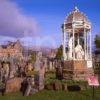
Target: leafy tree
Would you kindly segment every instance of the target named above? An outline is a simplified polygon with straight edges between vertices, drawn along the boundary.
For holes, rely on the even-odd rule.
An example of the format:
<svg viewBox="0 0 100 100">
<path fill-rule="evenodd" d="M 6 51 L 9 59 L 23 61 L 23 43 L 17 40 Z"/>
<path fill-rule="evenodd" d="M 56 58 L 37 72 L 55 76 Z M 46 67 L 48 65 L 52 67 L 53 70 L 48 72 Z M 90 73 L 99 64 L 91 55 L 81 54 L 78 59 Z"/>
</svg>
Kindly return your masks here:
<svg viewBox="0 0 100 100">
<path fill-rule="evenodd" d="M 100 35 L 96 35 L 95 39 L 95 43 L 96 49 L 95 53 L 97 53 L 100 48 Z M 99 77 L 99 81 L 100 79 L 100 64 L 99 63 L 95 63 L 95 67 L 94 69 L 95 75 L 96 73 Z"/>
<path fill-rule="evenodd" d="M 95 40 L 95 45 L 97 49 L 100 48 L 100 35 L 96 35 Z"/>
<path fill-rule="evenodd" d="M 61 59 L 62 58 L 62 54 L 63 46 L 61 45 L 58 49 L 56 56 L 57 59 Z"/>
<path fill-rule="evenodd" d="M 30 56 L 30 60 L 28 60 L 32 63 L 34 63 L 36 60 L 36 53 L 34 52 L 32 52 Z"/>
</svg>

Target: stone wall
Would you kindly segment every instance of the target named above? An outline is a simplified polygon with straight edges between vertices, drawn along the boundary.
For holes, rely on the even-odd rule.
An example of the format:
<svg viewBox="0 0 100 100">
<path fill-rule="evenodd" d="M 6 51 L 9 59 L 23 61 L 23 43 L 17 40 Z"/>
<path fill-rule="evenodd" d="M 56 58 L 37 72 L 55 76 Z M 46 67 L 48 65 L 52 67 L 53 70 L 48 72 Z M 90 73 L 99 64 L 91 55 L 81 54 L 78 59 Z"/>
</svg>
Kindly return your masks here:
<svg viewBox="0 0 100 100">
<path fill-rule="evenodd" d="M 21 78 L 12 78 L 14 79 L 9 79 L 6 84 L 6 93 L 11 93 L 19 91 L 21 87 L 21 82 L 24 80 Z"/>
</svg>

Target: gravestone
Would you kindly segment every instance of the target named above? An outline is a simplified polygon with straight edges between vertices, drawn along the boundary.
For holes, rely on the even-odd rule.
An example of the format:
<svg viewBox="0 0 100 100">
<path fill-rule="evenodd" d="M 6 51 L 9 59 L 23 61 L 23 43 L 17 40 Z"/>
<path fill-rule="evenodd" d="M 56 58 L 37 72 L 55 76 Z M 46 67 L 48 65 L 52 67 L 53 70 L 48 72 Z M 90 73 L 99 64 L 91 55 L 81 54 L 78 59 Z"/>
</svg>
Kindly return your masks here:
<svg viewBox="0 0 100 100">
<path fill-rule="evenodd" d="M 34 66 L 35 70 L 34 68 L 35 71 L 39 71 L 40 69 L 42 57 L 42 52 L 38 52 L 36 58 L 36 60 Z"/>
<path fill-rule="evenodd" d="M 25 96 L 27 96 L 31 93 L 32 87 L 34 84 L 34 78 L 30 77 L 28 79 L 27 77 L 28 86 L 26 87 Z"/>
<path fill-rule="evenodd" d="M 2 66 L 0 62 L 0 81 L 2 81 L 2 75 L 3 77 L 2 72 Z"/>
<path fill-rule="evenodd" d="M 22 78 L 14 78 L 7 80 L 6 85 L 6 93 L 11 93 L 19 91 L 21 87 L 21 84 L 23 80 Z"/>
<path fill-rule="evenodd" d="M 44 88 L 44 79 L 45 69 L 43 65 L 41 63 L 41 67 L 39 73 L 39 90 L 43 90 Z"/>
<path fill-rule="evenodd" d="M 6 75 L 4 75 L 6 80 L 7 79 L 9 78 L 9 63 L 4 63 L 3 66 L 3 68 L 5 72 L 4 74 Z"/>
</svg>

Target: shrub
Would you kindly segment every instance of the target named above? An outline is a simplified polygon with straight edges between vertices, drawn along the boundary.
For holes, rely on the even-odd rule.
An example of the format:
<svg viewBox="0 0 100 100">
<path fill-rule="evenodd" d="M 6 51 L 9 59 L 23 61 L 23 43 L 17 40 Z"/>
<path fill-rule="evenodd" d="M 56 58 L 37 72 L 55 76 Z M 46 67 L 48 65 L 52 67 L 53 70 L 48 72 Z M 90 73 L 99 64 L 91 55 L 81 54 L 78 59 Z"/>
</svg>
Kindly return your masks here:
<svg viewBox="0 0 100 100">
<path fill-rule="evenodd" d="M 46 72 L 45 77 L 45 84 L 49 84 L 53 82 L 55 79 L 56 81 L 56 76 L 54 72 L 52 71 L 48 71 L 50 72 Z"/>
<path fill-rule="evenodd" d="M 62 90 L 62 84 L 60 80 L 54 80 L 53 85 L 53 89 L 56 90 Z"/>
<path fill-rule="evenodd" d="M 30 70 L 26 73 L 26 76 L 30 76 L 34 77 L 34 71 Z"/>
<path fill-rule="evenodd" d="M 69 91 L 80 91 L 81 89 L 79 85 L 71 85 L 73 86 L 69 86 L 67 87 Z"/>
</svg>

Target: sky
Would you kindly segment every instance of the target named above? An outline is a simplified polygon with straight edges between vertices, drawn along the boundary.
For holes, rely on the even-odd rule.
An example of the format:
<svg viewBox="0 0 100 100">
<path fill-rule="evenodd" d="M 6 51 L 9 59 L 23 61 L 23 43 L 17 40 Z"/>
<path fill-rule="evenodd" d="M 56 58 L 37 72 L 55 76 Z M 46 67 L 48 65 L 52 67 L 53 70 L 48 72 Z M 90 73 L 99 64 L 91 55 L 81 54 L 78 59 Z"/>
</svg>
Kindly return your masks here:
<svg viewBox="0 0 100 100">
<path fill-rule="evenodd" d="M 17 40 L 15 39 L 20 39 L 20 40 L 24 45 L 33 47 L 36 46 L 43 46 L 52 47 L 54 48 L 59 46 L 62 42 L 62 33 L 61 26 L 63 23 L 67 15 L 73 10 L 76 5 L 80 11 L 86 14 L 87 15 L 92 24 L 92 34 L 93 38 L 94 38 L 96 34 L 100 34 L 100 27 L 99 29 L 100 23 L 100 0 L 0 0 L 0 43 L 5 43 L 10 40 L 13 41 Z"/>
</svg>

